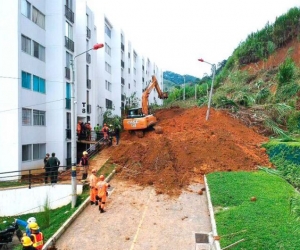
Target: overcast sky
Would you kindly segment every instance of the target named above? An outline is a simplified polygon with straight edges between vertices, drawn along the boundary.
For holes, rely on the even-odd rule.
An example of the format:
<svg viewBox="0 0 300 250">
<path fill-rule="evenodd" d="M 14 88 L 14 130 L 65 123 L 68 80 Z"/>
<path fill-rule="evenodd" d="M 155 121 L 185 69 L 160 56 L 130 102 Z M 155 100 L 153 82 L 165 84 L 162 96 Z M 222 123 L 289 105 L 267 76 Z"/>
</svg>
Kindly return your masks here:
<svg viewBox="0 0 300 250">
<path fill-rule="evenodd" d="M 244 41 L 250 33 L 255 32 L 263 28 L 268 21 L 272 25 L 277 17 L 285 13 L 292 7 L 300 7 L 298 0 L 211 0 L 101 0 L 87 0 L 88 5 L 93 6 L 97 6 L 96 10 L 92 8 L 97 15 L 97 9 L 104 12 L 112 24 L 121 28 L 124 32 L 126 39 L 130 40 L 134 49 L 140 54 L 150 58 L 154 62 L 165 71 L 167 70 L 182 74 L 187 74 L 202 78 L 204 73 L 211 74 L 211 66 L 207 64 L 198 62 L 198 58 L 203 58 L 205 61 L 216 64 L 229 57 L 240 42 Z"/>
</svg>

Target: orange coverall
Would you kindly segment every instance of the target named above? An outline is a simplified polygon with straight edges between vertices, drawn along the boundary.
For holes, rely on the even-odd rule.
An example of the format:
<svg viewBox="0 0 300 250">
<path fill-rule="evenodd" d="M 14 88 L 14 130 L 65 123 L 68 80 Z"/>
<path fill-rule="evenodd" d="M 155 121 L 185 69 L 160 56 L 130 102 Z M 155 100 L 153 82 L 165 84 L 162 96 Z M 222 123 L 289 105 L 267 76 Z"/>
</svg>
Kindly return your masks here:
<svg viewBox="0 0 300 250">
<path fill-rule="evenodd" d="M 97 188 L 96 186 L 97 182 L 97 176 L 93 173 L 92 173 L 89 178 L 90 192 L 90 198 L 91 204 L 94 204 L 96 202 Z"/>
<path fill-rule="evenodd" d="M 98 197 L 100 198 L 99 203 L 99 209 L 102 213 L 103 212 L 107 196 L 107 190 L 109 186 L 109 184 L 105 181 L 99 181 L 96 185 L 96 186 L 98 190 Z"/>
</svg>

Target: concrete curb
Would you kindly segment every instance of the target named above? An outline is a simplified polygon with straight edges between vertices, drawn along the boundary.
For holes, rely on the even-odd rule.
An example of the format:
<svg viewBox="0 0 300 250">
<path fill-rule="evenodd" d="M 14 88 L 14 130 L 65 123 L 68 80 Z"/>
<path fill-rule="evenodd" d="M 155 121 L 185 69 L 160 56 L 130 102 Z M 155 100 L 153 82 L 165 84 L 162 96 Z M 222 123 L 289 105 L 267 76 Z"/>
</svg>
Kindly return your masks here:
<svg viewBox="0 0 300 250">
<path fill-rule="evenodd" d="M 90 203 L 90 197 L 87 197 L 87 198 L 80 206 L 72 215 L 57 231 L 44 245 L 42 249 L 43 250 L 47 250 L 49 246 L 50 248 L 54 242 L 55 243 L 61 236 L 71 224 L 79 215 Z M 115 173 L 115 170 L 113 170 L 105 180 L 107 182 L 109 182 L 111 180 Z"/>
<path fill-rule="evenodd" d="M 210 216 L 212 228 L 212 232 L 213 240 L 212 245 L 213 245 L 215 250 L 221 250 L 221 249 L 220 245 L 219 240 L 215 240 L 214 237 L 214 236 L 218 236 L 216 224 L 214 214 L 213 208 L 211 200 L 210 193 L 206 177 L 206 175 L 204 175 L 204 179 L 206 191 L 208 203 L 208 205 Z"/>
</svg>

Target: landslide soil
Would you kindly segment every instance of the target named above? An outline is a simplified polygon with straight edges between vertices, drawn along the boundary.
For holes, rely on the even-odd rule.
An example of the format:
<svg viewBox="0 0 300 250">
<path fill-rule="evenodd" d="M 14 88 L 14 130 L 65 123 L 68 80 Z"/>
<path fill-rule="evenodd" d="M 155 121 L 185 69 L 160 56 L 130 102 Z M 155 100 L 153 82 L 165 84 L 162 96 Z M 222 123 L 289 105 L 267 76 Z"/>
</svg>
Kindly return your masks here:
<svg viewBox="0 0 300 250">
<path fill-rule="evenodd" d="M 203 182 L 203 175 L 217 171 L 251 171 L 256 170 L 258 166 L 272 166 L 267 155 L 265 150 L 260 145 L 268 140 L 268 138 L 256 133 L 254 129 L 246 127 L 238 120 L 233 118 L 225 111 L 220 111 L 211 109 L 208 121 L 205 120 L 207 108 L 202 108 L 196 107 L 185 109 L 177 107 L 157 111 L 155 115 L 158 119 L 158 126 L 163 127 L 163 134 L 157 134 L 153 131 L 148 131 L 143 138 L 139 138 L 125 131 L 121 135 L 121 142 L 119 146 L 115 146 L 108 148 L 108 152 L 111 156 L 111 162 L 117 163 L 117 178 L 132 181 L 142 186 L 153 185 L 158 193 L 163 193 L 171 196 L 180 194 L 183 188 L 187 188 L 190 183 L 195 182 Z"/>
</svg>

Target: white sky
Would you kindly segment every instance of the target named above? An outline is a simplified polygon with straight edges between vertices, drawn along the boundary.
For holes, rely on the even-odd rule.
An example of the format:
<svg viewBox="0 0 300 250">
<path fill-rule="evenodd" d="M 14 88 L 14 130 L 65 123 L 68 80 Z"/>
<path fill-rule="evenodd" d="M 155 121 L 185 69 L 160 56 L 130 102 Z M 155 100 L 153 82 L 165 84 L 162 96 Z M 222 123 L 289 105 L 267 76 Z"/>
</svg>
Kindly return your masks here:
<svg viewBox="0 0 300 250">
<path fill-rule="evenodd" d="M 285 13 L 292 7 L 300 7 L 299 0 L 184 0 L 86 0 L 89 5 L 96 15 L 98 13 L 91 7 L 96 6 L 98 10 L 102 10 L 106 15 L 112 24 L 121 28 L 124 32 L 125 38 L 131 41 L 133 47 L 138 53 L 147 57 L 165 71 L 167 70 L 182 74 L 187 74 L 202 78 L 204 73 L 211 74 L 211 66 L 207 64 L 198 62 L 198 58 L 203 58 L 205 61 L 216 64 L 229 57 L 240 42 L 244 41 L 250 33 L 255 32 L 263 28 L 268 21 L 272 25 L 276 18 Z"/>
</svg>

